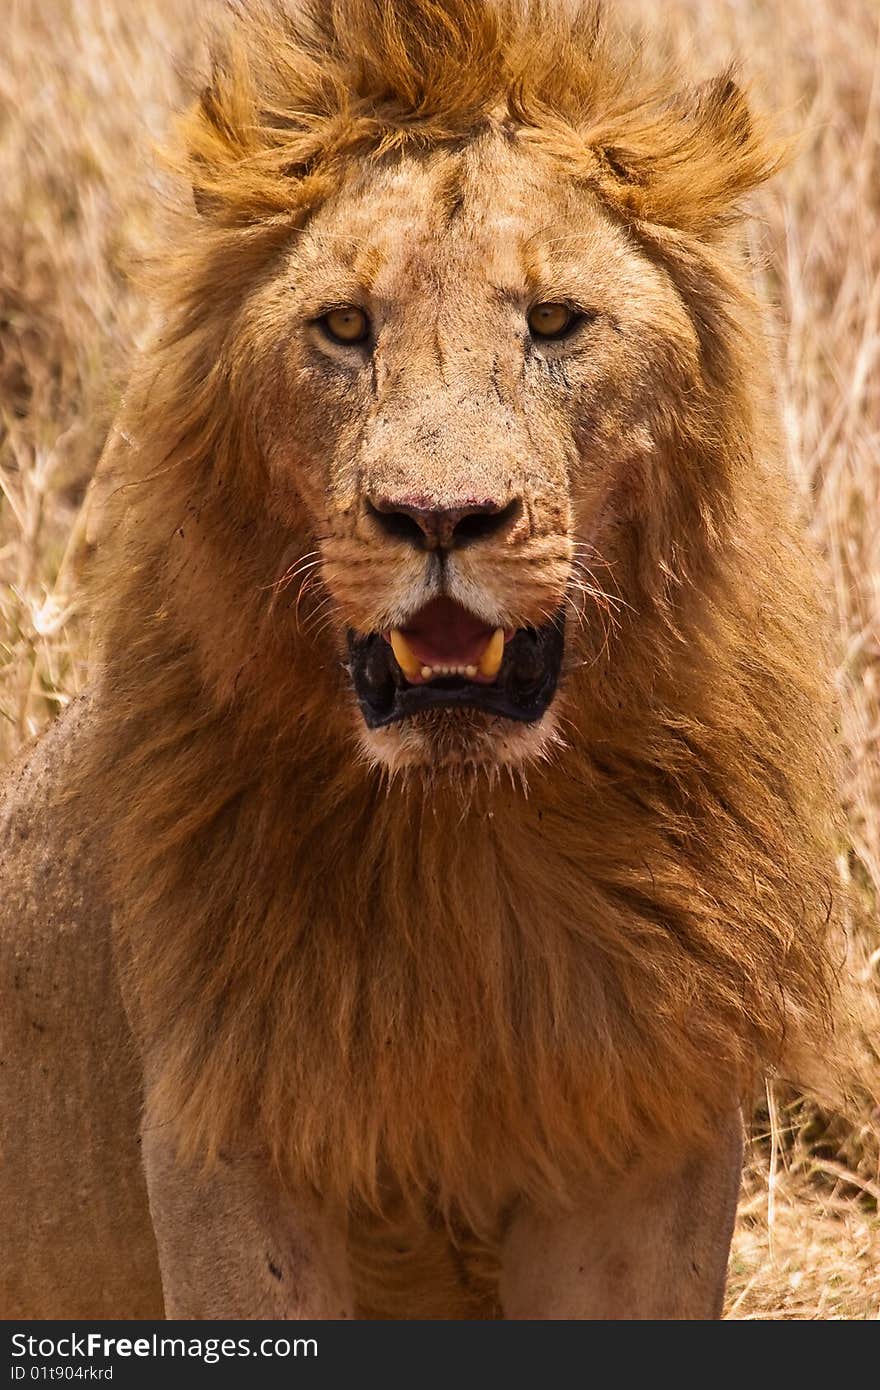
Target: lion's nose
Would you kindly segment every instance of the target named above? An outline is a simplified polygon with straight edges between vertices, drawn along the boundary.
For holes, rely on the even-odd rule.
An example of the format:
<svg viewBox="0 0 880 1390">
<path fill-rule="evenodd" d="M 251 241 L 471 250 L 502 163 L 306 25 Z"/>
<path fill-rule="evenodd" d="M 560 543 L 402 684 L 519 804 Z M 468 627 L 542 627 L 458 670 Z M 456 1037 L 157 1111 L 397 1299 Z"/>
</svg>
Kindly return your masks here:
<svg viewBox="0 0 880 1390">
<path fill-rule="evenodd" d="M 492 500 L 466 502 L 456 507 L 437 509 L 419 504 L 416 499 L 407 498 L 395 499 L 381 496 L 367 501 L 368 510 L 385 534 L 426 550 L 462 548 L 499 535 L 511 527 L 522 511 L 522 501 L 518 497 L 503 505 Z"/>
</svg>

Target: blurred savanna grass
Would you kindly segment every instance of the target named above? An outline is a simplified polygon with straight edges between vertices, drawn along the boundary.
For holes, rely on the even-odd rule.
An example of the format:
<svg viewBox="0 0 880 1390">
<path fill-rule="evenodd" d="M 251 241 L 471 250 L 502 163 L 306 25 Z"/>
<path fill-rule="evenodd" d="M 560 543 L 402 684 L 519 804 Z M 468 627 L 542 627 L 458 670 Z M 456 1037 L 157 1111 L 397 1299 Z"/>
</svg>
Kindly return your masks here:
<svg viewBox="0 0 880 1390">
<path fill-rule="evenodd" d="M 880 6 L 873 0 L 617 0 L 609 8 L 650 31 L 698 79 L 736 59 L 761 105 L 778 113 L 782 129 L 801 133 L 796 159 L 755 202 L 750 234 L 779 358 L 778 384 L 791 472 L 827 558 L 838 643 L 848 833 L 838 861 L 852 901 L 846 970 L 857 1044 L 848 1097 L 824 1104 L 769 1088 L 757 1115 L 731 1265 L 728 1315 L 755 1318 L 876 1317 L 880 1312 L 880 1057 L 880 299 Z M 187 99 L 200 57 L 200 21 L 219 0 L 4 0 L 0 64 L 0 758 L 5 759 L 46 724 L 88 678 L 79 578 L 87 484 L 106 437 L 146 312 L 132 279 L 161 199 L 162 183 L 153 151 L 173 108 Z"/>
</svg>

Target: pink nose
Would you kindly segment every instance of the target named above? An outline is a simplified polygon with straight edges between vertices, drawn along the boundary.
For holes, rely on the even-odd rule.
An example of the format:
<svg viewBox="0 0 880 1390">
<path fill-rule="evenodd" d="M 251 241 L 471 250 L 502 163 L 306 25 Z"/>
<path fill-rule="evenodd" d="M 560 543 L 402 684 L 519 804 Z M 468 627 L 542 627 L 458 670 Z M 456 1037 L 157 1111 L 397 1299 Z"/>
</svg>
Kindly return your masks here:
<svg viewBox="0 0 880 1390">
<path fill-rule="evenodd" d="M 417 547 L 426 550 L 462 548 L 496 536 L 509 529 L 522 510 L 521 500 L 517 498 L 504 505 L 491 500 L 467 503 L 453 508 L 437 509 L 418 505 L 410 498 L 393 499 L 382 496 L 367 502 L 368 510 L 379 527 L 390 537 L 404 540 Z"/>
</svg>

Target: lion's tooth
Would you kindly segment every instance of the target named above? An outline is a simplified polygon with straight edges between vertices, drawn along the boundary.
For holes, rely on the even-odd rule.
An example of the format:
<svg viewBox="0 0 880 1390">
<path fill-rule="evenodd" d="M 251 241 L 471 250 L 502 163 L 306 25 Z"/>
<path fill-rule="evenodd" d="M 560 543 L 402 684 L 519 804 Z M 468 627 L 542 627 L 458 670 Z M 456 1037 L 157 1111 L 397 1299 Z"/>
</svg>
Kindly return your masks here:
<svg viewBox="0 0 880 1390">
<path fill-rule="evenodd" d="M 480 659 L 478 666 L 479 674 L 488 679 L 494 679 L 498 673 L 504 656 L 505 640 L 504 629 L 500 627 L 495 630 L 486 647 Z"/>
<path fill-rule="evenodd" d="M 420 674 L 423 680 L 430 680 L 434 672 L 432 667 L 428 666 L 422 666 L 420 669 Z"/>
<path fill-rule="evenodd" d="M 468 665 L 463 668 L 463 674 L 472 680 L 477 674 L 478 669 L 476 665 Z"/>
<path fill-rule="evenodd" d="M 398 629 L 392 629 L 390 635 L 390 643 L 395 657 L 405 676 L 410 680 L 417 678 L 422 672 L 421 663 L 403 635 Z"/>
</svg>

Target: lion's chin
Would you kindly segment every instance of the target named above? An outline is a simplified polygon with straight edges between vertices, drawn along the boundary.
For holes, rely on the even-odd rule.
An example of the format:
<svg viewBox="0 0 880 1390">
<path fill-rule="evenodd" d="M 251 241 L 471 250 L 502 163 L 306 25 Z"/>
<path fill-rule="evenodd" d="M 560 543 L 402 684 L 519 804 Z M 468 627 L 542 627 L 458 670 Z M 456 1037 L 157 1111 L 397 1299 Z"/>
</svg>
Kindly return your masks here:
<svg viewBox="0 0 880 1390">
<path fill-rule="evenodd" d="M 371 729 L 361 725 L 359 732 L 360 749 L 370 765 L 392 777 L 399 775 L 426 780 L 447 779 L 455 781 L 484 777 L 491 781 L 503 772 L 518 774 L 523 780 L 528 767 L 549 758 L 562 744 L 555 708 L 552 704 L 540 720 L 530 723 L 518 722 L 473 709 L 433 708 L 387 727 Z"/>
</svg>

